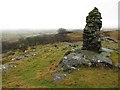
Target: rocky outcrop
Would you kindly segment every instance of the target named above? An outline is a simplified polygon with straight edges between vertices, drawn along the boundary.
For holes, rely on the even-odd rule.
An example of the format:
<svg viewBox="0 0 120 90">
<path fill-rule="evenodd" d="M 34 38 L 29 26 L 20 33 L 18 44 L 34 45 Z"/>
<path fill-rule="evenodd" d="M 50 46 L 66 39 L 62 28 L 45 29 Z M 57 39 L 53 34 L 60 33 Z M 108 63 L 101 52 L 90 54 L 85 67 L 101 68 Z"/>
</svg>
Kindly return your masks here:
<svg viewBox="0 0 120 90">
<path fill-rule="evenodd" d="M 78 49 L 72 52 L 71 50 L 71 53 L 67 55 L 65 53 L 65 55 L 63 59 L 60 63 L 61 64 L 59 64 L 61 68 L 63 68 L 64 71 L 70 70 L 74 70 L 78 67 L 86 66 L 93 67 L 110 67 L 110 69 L 113 65 L 112 66 L 112 61 L 107 57 L 109 57 L 111 52 L 112 52 L 112 50 L 103 48 L 103 51 L 100 53 L 98 53 L 91 51 Z"/>
</svg>

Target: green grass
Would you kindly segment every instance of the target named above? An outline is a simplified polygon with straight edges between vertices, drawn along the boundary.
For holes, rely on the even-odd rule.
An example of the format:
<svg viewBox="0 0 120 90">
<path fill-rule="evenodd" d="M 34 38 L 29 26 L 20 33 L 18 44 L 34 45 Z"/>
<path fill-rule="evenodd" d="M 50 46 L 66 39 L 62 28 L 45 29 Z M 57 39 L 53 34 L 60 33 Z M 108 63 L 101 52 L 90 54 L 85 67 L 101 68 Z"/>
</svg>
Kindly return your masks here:
<svg viewBox="0 0 120 90">
<path fill-rule="evenodd" d="M 60 84 L 68 86 L 72 86 L 73 88 L 73 86 L 79 88 L 77 87 L 86 88 L 112 88 L 110 87 L 114 88 L 118 86 L 118 80 L 117 76 L 118 78 L 118 73 L 115 71 L 111 69 L 97 68 L 82 68 L 78 71 L 73 72 L 73 75 L 70 76 L 63 81 L 60 82 Z"/>
<path fill-rule="evenodd" d="M 54 47 L 54 44 L 40 45 L 36 46 L 36 52 L 41 52 L 41 54 L 22 60 L 14 62 L 12 62 L 18 66 L 15 68 L 14 68 L 8 72 L 3 74 L 3 87 L 10 88 L 10 87 L 15 88 L 19 87 L 22 88 L 107 88 L 107 87 L 111 88 L 118 87 L 118 73 L 117 71 L 113 69 L 97 68 L 81 68 L 79 69 L 81 70 L 72 72 L 72 75 L 68 77 L 61 81 L 57 82 L 53 82 L 53 80 L 52 75 L 55 73 L 63 73 L 63 71 L 59 72 L 57 72 L 53 69 L 55 69 L 55 66 L 57 66 L 63 57 L 65 52 L 66 52 L 72 49 L 74 47 L 70 47 L 65 50 L 62 49 L 66 46 L 68 46 L 68 43 L 57 43 L 59 47 L 58 49 Z M 114 52 L 112 55 L 112 60 L 115 61 L 113 56 L 117 56 L 116 55 Z M 48 52 L 44 52 L 44 50 L 48 50 Z M 9 58 L 13 57 L 11 54 L 9 57 Z M 14 55 L 15 56 L 16 56 L 20 53 L 18 53 Z M 67 73 L 66 71 L 65 73 Z"/>
</svg>

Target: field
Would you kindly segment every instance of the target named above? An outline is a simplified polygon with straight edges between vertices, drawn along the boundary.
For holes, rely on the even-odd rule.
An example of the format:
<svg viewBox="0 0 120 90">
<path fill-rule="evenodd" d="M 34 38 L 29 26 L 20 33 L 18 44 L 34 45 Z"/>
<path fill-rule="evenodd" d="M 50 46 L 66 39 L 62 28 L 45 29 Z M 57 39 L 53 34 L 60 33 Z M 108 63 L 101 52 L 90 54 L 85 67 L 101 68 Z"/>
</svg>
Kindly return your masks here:
<svg viewBox="0 0 120 90">
<path fill-rule="evenodd" d="M 57 82 L 53 81 L 53 74 L 56 73 L 69 73 L 71 72 L 56 71 L 55 67 L 56 68 L 66 52 L 72 49 L 77 48 L 75 47 L 69 47 L 69 44 L 71 43 L 65 42 L 61 42 L 57 43 L 43 45 L 39 45 L 35 46 L 35 51 L 34 51 L 31 49 L 29 49 L 24 52 L 20 52 L 16 51 L 14 55 L 8 54 L 12 52 L 8 52 L 3 54 L 8 56 L 2 59 L 3 62 L 16 65 L 17 66 L 13 68 L 7 72 L 4 72 L 2 75 L 2 87 L 5 88 L 118 88 L 118 70 L 113 68 L 114 69 L 106 68 L 101 68 L 83 67 L 78 70 L 80 71 L 73 71 L 70 76 L 67 77 L 63 80 Z M 12 58 L 26 53 L 30 53 L 32 52 L 38 52 L 40 53 L 35 56 L 34 56 L 13 62 L 10 61 Z M 118 62 L 118 55 L 120 54 L 116 53 L 120 50 L 116 49 L 112 54 L 111 52 L 111 57 L 112 61 L 114 64 Z M 118 47 L 118 43 L 112 42 L 107 42 L 103 41 L 102 44 L 103 47 L 112 46 Z M 82 38 L 78 35 L 80 35 L 80 33 L 76 35 L 76 33 L 72 33 L 71 35 L 67 35 L 71 38 L 74 39 Z M 82 41 L 78 41 L 76 42 L 73 43 L 80 45 L 77 47 L 81 47 L 82 45 Z M 59 46 L 56 49 L 55 45 Z M 114 35 L 117 36 L 117 33 Z M 69 48 L 64 48 L 67 47 Z"/>
</svg>

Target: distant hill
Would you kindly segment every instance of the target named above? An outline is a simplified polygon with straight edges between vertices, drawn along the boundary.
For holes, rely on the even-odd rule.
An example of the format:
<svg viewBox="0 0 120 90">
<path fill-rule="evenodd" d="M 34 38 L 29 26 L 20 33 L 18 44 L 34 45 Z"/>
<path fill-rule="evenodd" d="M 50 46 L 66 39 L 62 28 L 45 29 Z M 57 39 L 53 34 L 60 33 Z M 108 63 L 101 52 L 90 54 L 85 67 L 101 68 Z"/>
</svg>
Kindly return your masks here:
<svg viewBox="0 0 120 90">
<path fill-rule="evenodd" d="M 54 30 L 50 31 L 50 30 L 43 31 L 37 30 L 19 30 L 13 31 L 15 30 L 12 30 L 8 31 L 2 31 L 2 41 L 15 42 L 19 40 L 21 38 L 31 37 L 41 35 L 48 34 L 52 34 L 57 32 Z"/>
<path fill-rule="evenodd" d="M 57 32 L 57 30 L 53 29 L 55 30 L 14 30 L 6 31 L 8 30 L 2 31 L 2 41 L 6 41 L 13 42 L 17 41 L 21 38 L 31 37 L 40 35 L 49 34 L 56 34 Z M 80 34 L 84 31 L 81 29 L 70 29 L 68 30 L 74 32 L 70 34 L 68 34 L 68 37 L 72 38 L 70 39 L 72 40 L 79 41 L 77 40 L 82 40 L 82 34 Z M 118 37 L 118 30 L 116 29 L 102 29 L 101 31 L 105 32 L 102 34 L 107 35 L 115 39 L 120 39 L 120 37 Z"/>
</svg>

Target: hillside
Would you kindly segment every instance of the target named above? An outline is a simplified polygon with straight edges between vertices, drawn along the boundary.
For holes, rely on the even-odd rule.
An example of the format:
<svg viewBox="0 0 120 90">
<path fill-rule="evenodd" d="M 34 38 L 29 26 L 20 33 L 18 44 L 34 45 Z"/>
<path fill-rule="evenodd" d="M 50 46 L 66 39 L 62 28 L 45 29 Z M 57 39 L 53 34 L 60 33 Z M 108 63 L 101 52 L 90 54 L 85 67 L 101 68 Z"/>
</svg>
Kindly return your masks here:
<svg viewBox="0 0 120 90">
<path fill-rule="evenodd" d="M 64 42 L 42 45 L 38 45 L 34 47 L 36 49 L 29 49 L 24 52 L 15 51 L 14 53 L 11 51 L 3 54 L 7 56 L 5 57 L 4 57 L 2 61 L 6 63 L 14 66 L 13 68 L 9 70 L 4 72 L 2 75 L 3 81 L 2 79 L 3 88 L 117 88 L 118 86 L 118 70 L 113 68 L 114 69 L 106 68 L 93 68 L 83 67 L 78 70 L 80 71 L 69 72 L 57 71 L 56 68 L 66 52 L 72 49 L 74 49 L 82 46 L 82 42 L 80 41 L 72 43 Z M 110 58 L 111 58 L 113 63 L 116 64 L 118 61 L 118 57 L 119 53 L 116 53 L 120 50 L 117 47 L 118 47 L 118 43 L 112 42 L 108 42 L 102 41 L 102 46 L 105 47 L 116 47 L 116 48 L 114 52 L 112 52 Z M 71 75 L 63 80 L 56 82 L 53 79 L 53 74 L 56 73 L 71 73 Z M 23 55 L 27 53 L 38 53 L 34 56 L 30 57 L 15 61 L 11 61 L 11 59 L 21 55 Z M 69 38 L 73 39 L 77 41 L 79 37 L 80 38 L 81 38 L 80 33 L 70 33 L 72 34 L 68 34 Z M 73 46 L 70 44 L 75 44 L 78 45 L 74 47 L 74 45 Z M 110 36 L 114 37 L 113 34 L 110 33 Z"/>
</svg>

